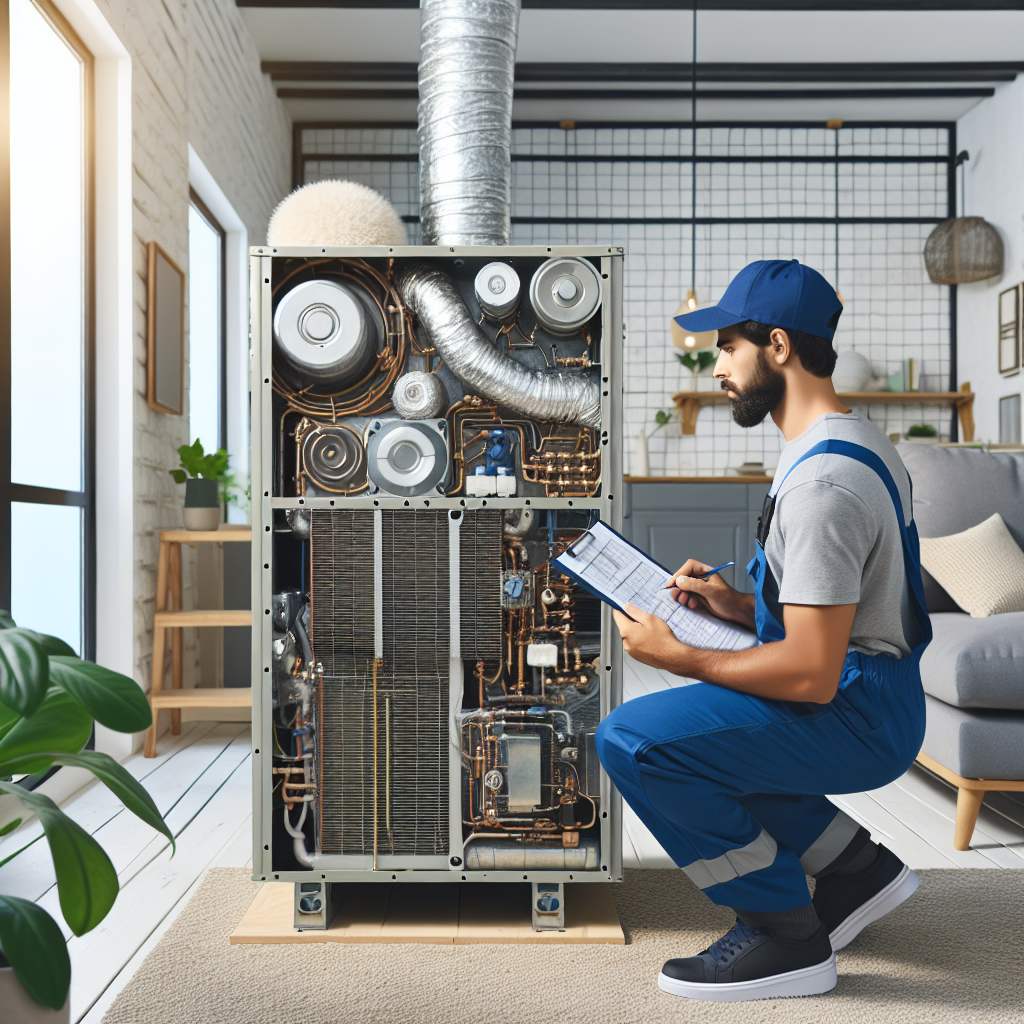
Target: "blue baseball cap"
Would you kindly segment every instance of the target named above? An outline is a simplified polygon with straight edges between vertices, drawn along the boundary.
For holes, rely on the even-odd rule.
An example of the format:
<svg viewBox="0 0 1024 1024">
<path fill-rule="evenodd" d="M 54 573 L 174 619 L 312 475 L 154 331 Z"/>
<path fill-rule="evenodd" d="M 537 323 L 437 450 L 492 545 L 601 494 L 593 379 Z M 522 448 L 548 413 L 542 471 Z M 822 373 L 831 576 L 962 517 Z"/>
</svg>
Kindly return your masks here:
<svg viewBox="0 0 1024 1024">
<path fill-rule="evenodd" d="M 737 274 L 716 306 L 696 310 L 675 317 L 675 322 L 688 331 L 697 332 L 717 330 L 748 321 L 753 321 L 775 327 L 800 331 L 832 341 L 843 307 L 836 292 L 821 274 L 794 259 L 789 261 L 768 260 L 751 263 Z"/>
</svg>

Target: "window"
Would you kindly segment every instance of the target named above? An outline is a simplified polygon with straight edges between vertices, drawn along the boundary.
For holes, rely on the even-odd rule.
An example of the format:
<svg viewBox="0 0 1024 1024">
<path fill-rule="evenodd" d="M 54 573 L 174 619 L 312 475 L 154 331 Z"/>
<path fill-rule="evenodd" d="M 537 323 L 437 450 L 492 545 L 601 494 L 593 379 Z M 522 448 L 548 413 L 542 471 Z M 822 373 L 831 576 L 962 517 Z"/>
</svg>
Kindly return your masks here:
<svg viewBox="0 0 1024 1024">
<path fill-rule="evenodd" d="M 226 269 L 225 252 L 225 232 L 194 191 L 190 195 L 189 224 L 189 443 L 199 437 L 207 453 L 226 446 L 227 434 L 226 351 L 225 308 L 224 298 Z"/>
<path fill-rule="evenodd" d="M 21 625 L 60 636 L 85 658 L 94 656 L 94 583 L 92 415 L 93 314 L 92 277 L 92 57 L 49 0 L 9 0 L 10 52 L 10 162 L 9 239 L 0 244 L 10 291 L 10 320 L 0 323 L 0 363 L 6 386 L 0 386 L 0 427 L 7 436 L 0 439 L 0 531 L 0 601 Z"/>
</svg>

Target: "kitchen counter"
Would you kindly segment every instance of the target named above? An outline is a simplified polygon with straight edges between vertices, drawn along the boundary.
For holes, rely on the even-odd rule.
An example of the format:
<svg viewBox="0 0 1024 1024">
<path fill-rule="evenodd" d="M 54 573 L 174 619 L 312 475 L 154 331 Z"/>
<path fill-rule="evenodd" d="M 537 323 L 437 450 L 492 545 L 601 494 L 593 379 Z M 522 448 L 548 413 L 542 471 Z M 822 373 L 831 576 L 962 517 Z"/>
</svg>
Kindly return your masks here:
<svg viewBox="0 0 1024 1024">
<path fill-rule="evenodd" d="M 772 482 L 773 477 L 766 475 L 724 475 L 720 476 L 708 475 L 676 476 L 627 476 L 623 477 L 626 483 L 637 484 L 659 483 L 680 484 L 725 483 L 755 484 Z"/>
</svg>

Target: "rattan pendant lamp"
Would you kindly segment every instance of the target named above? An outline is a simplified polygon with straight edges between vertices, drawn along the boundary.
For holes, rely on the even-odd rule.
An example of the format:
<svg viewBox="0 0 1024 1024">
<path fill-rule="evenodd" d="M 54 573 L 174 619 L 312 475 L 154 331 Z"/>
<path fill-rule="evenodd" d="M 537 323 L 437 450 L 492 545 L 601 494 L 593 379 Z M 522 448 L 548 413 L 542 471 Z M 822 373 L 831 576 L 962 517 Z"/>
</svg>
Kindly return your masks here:
<svg viewBox="0 0 1024 1024">
<path fill-rule="evenodd" d="M 983 218 L 965 216 L 966 203 L 964 173 L 961 168 L 961 216 L 945 220 L 936 226 L 925 243 L 924 256 L 926 267 L 931 281 L 937 284 L 950 285 L 974 282 L 1002 274 L 1004 262 L 1004 250 L 1002 241 L 996 229 Z M 970 158 L 965 149 L 956 156 L 953 173 Z"/>
</svg>

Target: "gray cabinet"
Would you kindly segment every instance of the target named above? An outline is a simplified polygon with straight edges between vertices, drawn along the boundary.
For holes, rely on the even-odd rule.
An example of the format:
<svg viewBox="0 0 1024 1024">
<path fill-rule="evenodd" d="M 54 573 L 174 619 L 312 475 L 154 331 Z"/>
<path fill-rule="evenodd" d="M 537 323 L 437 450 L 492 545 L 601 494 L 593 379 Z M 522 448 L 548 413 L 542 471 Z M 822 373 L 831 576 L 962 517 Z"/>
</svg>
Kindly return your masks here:
<svg viewBox="0 0 1024 1024">
<path fill-rule="evenodd" d="M 752 557 L 757 519 L 769 487 L 767 483 L 723 483 L 710 481 L 706 483 L 626 483 L 626 503 L 623 524 L 624 533 L 631 541 L 668 569 L 676 570 L 691 556 L 714 566 L 731 560 L 736 562 L 736 568 L 721 573 L 724 580 L 741 590 L 749 592 L 751 588 L 745 574 L 746 563 Z"/>
</svg>

